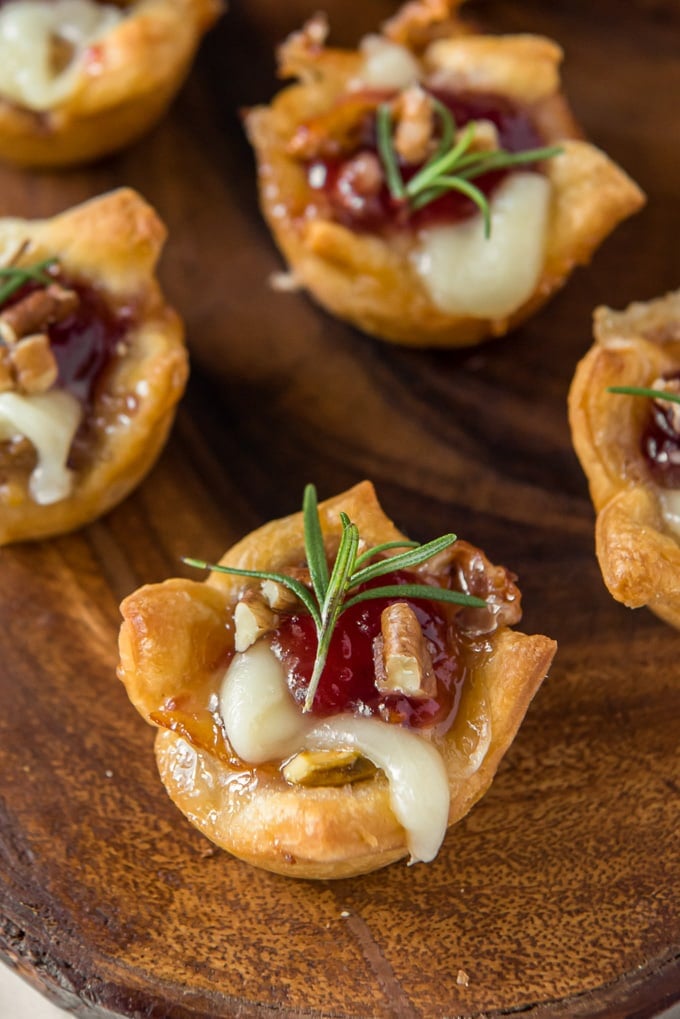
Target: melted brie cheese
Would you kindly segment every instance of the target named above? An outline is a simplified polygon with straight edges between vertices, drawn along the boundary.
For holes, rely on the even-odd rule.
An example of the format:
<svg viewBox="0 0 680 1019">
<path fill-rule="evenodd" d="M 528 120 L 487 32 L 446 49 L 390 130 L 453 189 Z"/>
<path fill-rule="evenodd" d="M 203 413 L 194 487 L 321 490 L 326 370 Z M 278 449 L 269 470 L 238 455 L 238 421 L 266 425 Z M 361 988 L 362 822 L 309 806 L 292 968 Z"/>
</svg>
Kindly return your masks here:
<svg viewBox="0 0 680 1019">
<path fill-rule="evenodd" d="M 281 664 L 265 641 L 260 640 L 243 653 L 235 655 L 226 673 L 220 690 L 219 707 L 229 742 L 242 760 L 254 764 L 287 757 L 299 750 L 307 727 L 306 721 L 290 695 Z"/>
<path fill-rule="evenodd" d="M 328 719 L 307 733 L 306 744 L 307 749 L 333 749 L 339 747 L 352 747 L 384 771 L 389 781 L 390 803 L 394 815 L 406 831 L 411 862 L 428 862 L 436 856 L 447 829 L 450 795 L 446 771 L 442 757 L 431 744 L 411 730 L 373 718 L 362 718 L 342 714 Z"/>
<path fill-rule="evenodd" d="M 511 173 L 500 185 L 491 199 L 491 236 L 486 238 L 481 214 L 463 222 L 430 227 L 421 232 L 419 246 L 414 257 L 415 267 L 434 304 L 444 313 L 485 318 L 505 317 L 518 309 L 534 293 L 543 267 L 551 188 L 549 180 L 543 175 L 524 171 Z"/>
<path fill-rule="evenodd" d="M 82 59 L 88 46 L 113 28 L 125 15 L 115 6 L 97 3 L 92 0 L 14 0 L 0 7 L 0 95 L 16 104 L 38 111 L 49 110 L 68 97 L 74 88 L 82 68 Z"/>
<path fill-rule="evenodd" d="M 680 490 L 676 489 L 659 489 L 659 499 L 664 519 L 667 525 L 680 537 Z"/>
<path fill-rule="evenodd" d="M 441 756 L 433 746 L 413 731 L 372 718 L 362 718 L 341 714 L 320 722 L 311 716 L 302 714 L 289 693 L 282 665 L 266 643 L 261 640 L 233 659 L 225 675 L 220 692 L 220 710 L 228 740 L 236 752 L 244 761 L 254 764 L 288 757 L 304 749 L 314 750 L 353 748 L 383 770 L 389 781 L 390 804 L 397 820 L 405 829 L 411 862 L 432 860 L 437 853 L 447 829 L 450 796 L 446 770 Z"/>
<path fill-rule="evenodd" d="M 70 448 L 82 416 L 81 404 L 74 396 L 62 390 L 55 389 L 44 393 L 21 395 L 11 392 L 0 393 L 0 442 L 24 437 L 31 442 L 37 452 L 37 464 L 30 477 L 29 488 L 32 497 L 39 505 L 48 505 L 69 496 L 72 488 L 72 473 L 66 465 Z"/>
<path fill-rule="evenodd" d="M 363 60 L 356 84 L 357 87 L 368 87 L 387 90 L 401 90 L 416 82 L 420 74 L 420 68 L 417 60 L 408 49 L 377 35 L 368 35 L 362 39 L 359 47 Z"/>
</svg>

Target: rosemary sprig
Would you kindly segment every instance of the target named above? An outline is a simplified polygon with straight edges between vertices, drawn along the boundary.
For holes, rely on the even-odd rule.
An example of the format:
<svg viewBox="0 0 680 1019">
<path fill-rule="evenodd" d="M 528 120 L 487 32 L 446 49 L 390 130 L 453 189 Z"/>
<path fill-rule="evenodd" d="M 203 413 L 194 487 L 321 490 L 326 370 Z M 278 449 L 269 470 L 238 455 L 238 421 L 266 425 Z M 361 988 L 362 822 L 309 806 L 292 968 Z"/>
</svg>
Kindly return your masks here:
<svg viewBox="0 0 680 1019">
<path fill-rule="evenodd" d="M 657 399 L 675 403 L 680 403 L 680 394 L 652 388 L 629 386 L 612 386 L 607 388 L 607 392 L 611 393 L 645 397 L 653 399 Z"/>
<path fill-rule="evenodd" d="M 392 115 L 389 103 L 382 103 L 377 110 L 377 150 L 384 168 L 387 185 L 393 199 L 405 203 L 411 211 L 416 211 L 450 191 L 458 191 L 468 196 L 478 207 L 483 217 L 485 237 L 489 239 L 491 232 L 491 213 L 488 200 L 480 188 L 470 182 L 488 172 L 533 163 L 551 158 L 562 152 L 561 146 L 550 146 L 512 153 L 503 149 L 471 151 L 476 131 L 475 122 L 471 122 L 459 133 L 452 113 L 441 101 L 432 96 L 433 107 L 440 123 L 441 137 L 436 151 L 411 179 L 405 184 L 399 165 L 399 159 L 394 147 Z"/>
<path fill-rule="evenodd" d="M 357 527 L 345 513 L 340 513 L 342 533 L 333 565 L 329 570 L 318 511 L 316 488 L 310 484 L 305 487 L 303 505 L 304 544 L 312 585 L 312 590 L 293 578 L 283 574 L 211 564 L 201 560 L 182 558 L 184 563 L 193 567 L 242 576 L 274 581 L 283 585 L 296 594 L 312 617 L 317 631 L 317 652 L 303 710 L 310 712 L 326 661 L 334 629 L 341 615 L 352 606 L 368 600 L 390 597 L 432 600 L 481 609 L 487 605 L 484 600 L 470 595 L 424 584 L 385 585 L 350 594 L 359 586 L 378 577 L 423 563 L 455 542 L 456 535 L 448 534 L 422 545 L 409 541 L 393 541 L 378 545 L 359 555 L 360 534 Z M 391 557 L 371 562 L 375 556 L 396 548 L 407 549 Z"/>
<path fill-rule="evenodd" d="M 51 257 L 29 266 L 16 266 L 12 265 L 0 267 L 0 280 L 5 280 L 4 285 L 0 286 L 0 307 L 4 304 L 15 292 L 28 282 L 34 281 L 46 286 L 54 281 L 45 271 L 56 263 L 56 258 Z"/>
</svg>

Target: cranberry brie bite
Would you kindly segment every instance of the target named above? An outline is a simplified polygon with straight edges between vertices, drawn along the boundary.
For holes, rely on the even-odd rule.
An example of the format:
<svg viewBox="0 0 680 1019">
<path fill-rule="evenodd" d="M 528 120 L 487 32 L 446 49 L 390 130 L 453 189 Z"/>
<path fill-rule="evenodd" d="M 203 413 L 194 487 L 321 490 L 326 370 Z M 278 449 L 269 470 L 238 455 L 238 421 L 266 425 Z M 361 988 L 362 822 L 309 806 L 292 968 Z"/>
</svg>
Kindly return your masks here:
<svg viewBox="0 0 680 1019">
<path fill-rule="evenodd" d="M 595 312 L 595 343 L 577 367 L 569 394 L 569 415 L 574 446 L 589 483 L 596 514 L 596 552 L 606 586 L 614 598 L 633 609 L 645 605 L 670 624 L 680 628 L 680 291 L 646 303 L 635 303 L 620 313 L 604 307 Z"/>
<path fill-rule="evenodd" d="M 171 798 L 195 826 L 220 847 L 257 866 L 290 876 L 325 879 L 366 873 L 406 856 L 413 862 L 435 858 L 449 825 L 460 819 L 485 792 L 553 658 L 556 644 L 544 636 L 527 636 L 509 628 L 521 618 L 520 594 L 509 571 L 491 564 L 480 550 L 449 535 L 422 546 L 408 540 L 382 512 L 371 484 L 366 482 L 317 506 L 315 489 L 307 486 L 302 513 L 266 524 L 235 545 L 202 583 L 181 578 L 142 588 L 123 601 L 119 674 L 136 709 L 157 728 L 156 755 L 161 777 Z"/>
<path fill-rule="evenodd" d="M 134 192 L 123 188 L 47 220 L 0 219 L 0 544 L 64 533 L 94 519 L 125 497 L 151 467 L 164 443 L 186 381 L 187 363 L 181 322 L 163 298 L 154 274 L 166 231 L 151 208 Z"/>
<path fill-rule="evenodd" d="M 266 107 L 254 108 L 245 121 L 258 158 L 262 210 L 292 271 L 286 286 L 304 286 L 327 310 L 378 337 L 405 345 L 460 346 L 503 334 L 535 311 L 565 280 L 575 265 L 585 263 L 617 223 L 640 207 L 644 198 L 635 184 L 599 150 L 582 140 L 559 85 L 560 48 L 550 40 L 529 35 L 495 37 L 476 34 L 450 16 L 461 0 L 409 2 L 379 33 L 362 39 L 356 52 L 325 48 L 327 26 L 319 15 L 283 45 L 280 55 L 281 76 L 298 78 Z"/>
<path fill-rule="evenodd" d="M 204 32 L 213 24 L 221 9 L 220 0 L 11 0 L 0 0 L 0 158 L 22 166 L 59 166 L 85 161 L 116 151 L 148 130 L 161 116 L 183 82 Z"/>
</svg>

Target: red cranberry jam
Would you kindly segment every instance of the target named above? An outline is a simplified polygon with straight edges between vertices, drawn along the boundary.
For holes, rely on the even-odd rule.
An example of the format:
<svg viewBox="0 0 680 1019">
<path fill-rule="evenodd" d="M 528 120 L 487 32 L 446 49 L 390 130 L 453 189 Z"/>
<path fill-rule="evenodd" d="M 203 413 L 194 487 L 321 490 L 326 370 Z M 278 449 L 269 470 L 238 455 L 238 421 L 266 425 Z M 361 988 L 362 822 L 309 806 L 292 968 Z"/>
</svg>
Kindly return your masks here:
<svg viewBox="0 0 680 1019">
<path fill-rule="evenodd" d="M 79 299 L 79 304 L 73 313 L 60 322 L 52 324 L 48 329 L 50 344 L 59 368 L 58 385 L 66 389 L 86 404 L 92 401 L 95 388 L 105 370 L 131 326 L 132 318 L 130 309 L 113 310 L 106 302 L 100 292 L 87 284 L 59 281 L 77 292 Z"/>
<path fill-rule="evenodd" d="M 420 600 L 389 598 L 364 602 L 349 609 L 341 616 L 333 634 L 327 660 L 314 700 L 313 712 L 321 716 L 346 711 L 361 715 L 379 716 L 389 722 L 404 722 L 415 728 L 444 723 L 454 713 L 465 670 L 458 647 L 458 639 L 450 608 L 442 603 Z M 380 619 L 383 608 L 399 600 L 406 601 L 414 611 L 422 628 L 431 656 L 437 682 L 436 697 L 425 700 L 410 699 L 403 695 L 384 695 L 375 686 L 374 641 L 380 633 Z M 317 645 L 316 631 L 311 615 L 301 614 L 285 618 L 273 635 L 272 647 L 283 663 L 287 673 L 289 687 L 296 701 L 302 705 L 312 673 Z M 422 582 L 421 578 L 402 572 L 395 572 L 368 583 L 365 587 Z"/>
<path fill-rule="evenodd" d="M 307 165 L 307 179 L 311 189 L 323 194 L 335 220 L 353 230 L 378 232 L 385 229 L 403 226 L 417 227 L 466 219 L 477 213 L 478 208 L 467 195 L 451 190 L 419 210 L 412 211 L 391 196 L 384 179 L 376 188 L 374 174 L 367 174 L 368 164 L 357 157 L 368 154 L 374 166 L 377 151 L 374 113 L 364 117 L 355 151 L 342 156 L 312 159 Z M 450 110 L 458 128 L 465 127 L 469 122 L 483 120 L 492 122 L 497 129 L 500 147 L 513 154 L 540 147 L 545 143 L 527 113 L 502 96 L 460 95 L 433 89 L 432 94 Z M 473 182 L 488 198 L 511 170 L 496 170 L 481 175 Z M 412 178 L 422 166 L 401 164 L 400 169 L 405 182 Z M 532 169 L 530 163 L 523 169 Z"/>
<path fill-rule="evenodd" d="M 675 402 L 656 400 L 651 400 L 649 417 L 642 435 L 641 448 L 655 483 L 662 487 L 670 489 L 680 488 L 680 428 L 678 424 L 680 417 L 680 408 Z M 663 376 L 667 380 L 680 380 L 680 371 Z"/>
<path fill-rule="evenodd" d="M 98 289 L 86 282 L 69 279 L 55 266 L 48 271 L 54 283 L 75 294 L 77 299 L 74 309 L 57 321 L 49 320 L 38 328 L 48 334 L 51 348 L 58 366 L 57 386 L 67 390 L 86 406 L 92 403 L 96 388 L 107 367 L 119 349 L 133 323 L 133 317 L 131 308 L 113 309 Z M 14 293 L 3 305 L 3 309 L 10 308 L 41 289 L 39 284 L 30 282 Z"/>
</svg>

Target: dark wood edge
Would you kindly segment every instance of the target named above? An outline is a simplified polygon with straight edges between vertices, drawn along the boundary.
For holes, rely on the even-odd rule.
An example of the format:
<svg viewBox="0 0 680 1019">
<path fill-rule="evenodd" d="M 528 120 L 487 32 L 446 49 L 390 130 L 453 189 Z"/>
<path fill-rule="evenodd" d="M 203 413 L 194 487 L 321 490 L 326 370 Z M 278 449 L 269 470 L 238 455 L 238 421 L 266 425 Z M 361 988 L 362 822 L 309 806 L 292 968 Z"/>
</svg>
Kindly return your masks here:
<svg viewBox="0 0 680 1019">
<path fill-rule="evenodd" d="M 58 952 L 52 940 L 44 941 L 26 931 L 27 923 L 18 924 L 4 915 L 0 923 L 0 958 L 56 1005 L 83 1019 L 125 1019 L 130 1016 L 143 1015 L 149 1019 L 215 1019 L 214 1005 L 203 995 L 192 995 L 192 1002 L 185 1007 L 171 1004 L 171 994 L 166 1000 L 161 994 L 150 994 L 143 990 L 126 988 L 105 979 L 94 980 L 79 969 L 81 955 L 76 946 L 65 941 L 59 943 L 66 951 Z M 651 961 L 644 969 L 632 974 L 625 974 L 613 983 L 564 999 L 520 1006 L 514 1009 L 471 1015 L 448 1016 L 447 1019 L 501 1019 L 508 1016 L 525 1015 L 531 1019 L 651 1019 L 680 1001 L 680 953 Z M 286 1019 L 333 1019 L 339 1015 L 336 1011 L 281 1010 L 275 1006 L 226 998 L 234 1018 L 270 1019 L 273 1015 Z M 97 970 L 90 959 L 87 966 L 90 971 Z M 106 968 L 106 961 L 102 958 L 102 971 Z"/>
</svg>

